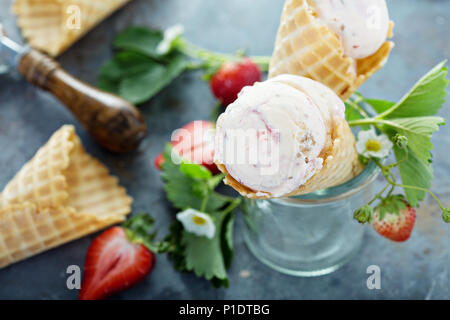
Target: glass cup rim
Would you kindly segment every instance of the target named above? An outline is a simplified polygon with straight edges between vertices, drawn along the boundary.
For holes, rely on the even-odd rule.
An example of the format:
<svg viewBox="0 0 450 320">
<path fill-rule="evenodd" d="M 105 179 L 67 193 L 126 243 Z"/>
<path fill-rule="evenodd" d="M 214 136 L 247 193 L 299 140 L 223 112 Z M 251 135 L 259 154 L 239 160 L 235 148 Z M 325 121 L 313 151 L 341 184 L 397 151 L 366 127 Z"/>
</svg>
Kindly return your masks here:
<svg viewBox="0 0 450 320">
<path fill-rule="evenodd" d="M 331 202 L 343 199 L 350 197 L 374 181 L 380 172 L 378 166 L 371 160 L 365 167 L 361 173 L 352 179 L 340 185 L 328 188 L 304 195 L 295 196 L 278 199 L 272 199 L 272 201 L 280 201 L 292 203 L 300 203 L 305 204 L 309 203 L 313 204 Z"/>
</svg>

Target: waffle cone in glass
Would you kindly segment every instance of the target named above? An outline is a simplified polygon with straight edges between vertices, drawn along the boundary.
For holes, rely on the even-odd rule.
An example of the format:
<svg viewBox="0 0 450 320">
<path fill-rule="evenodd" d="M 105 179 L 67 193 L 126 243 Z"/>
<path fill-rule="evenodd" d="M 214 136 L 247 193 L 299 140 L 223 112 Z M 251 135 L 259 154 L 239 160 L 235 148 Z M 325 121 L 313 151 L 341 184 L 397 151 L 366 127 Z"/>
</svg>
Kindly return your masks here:
<svg viewBox="0 0 450 320">
<path fill-rule="evenodd" d="M 23 35 L 31 46 L 47 53 L 53 56 L 59 55 L 80 38 L 115 11 L 131 0 L 47 0 L 43 1 L 29 0 L 15 0 L 12 9 L 13 13 L 17 16 L 17 23 L 21 30 Z"/>
<path fill-rule="evenodd" d="M 125 189 L 118 184 L 118 179 L 110 175 L 106 167 L 97 160 L 86 153 L 75 133 L 74 126 L 62 126 L 50 139 L 7 185 L 0 195 L 0 268 L 62 244 L 94 232 L 106 227 L 124 220 L 126 215 L 130 213 L 132 200 L 127 194 Z"/>
<path fill-rule="evenodd" d="M 317 172 L 303 185 L 296 190 L 283 196 L 284 197 L 307 194 L 319 190 L 339 185 L 353 178 L 361 172 L 363 167 L 359 160 L 359 156 L 356 150 L 355 143 L 355 138 L 346 120 L 342 119 L 336 119 L 335 124 L 335 129 L 331 138 L 328 144 L 330 147 L 322 152 L 321 156 L 324 160 L 323 168 Z M 226 174 L 224 183 L 232 187 L 243 196 L 253 199 L 257 199 L 274 198 L 269 194 L 262 194 L 243 185 L 233 178 L 228 172 L 225 165 L 216 162 L 219 169 Z"/>
<path fill-rule="evenodd" d="M 350 71 L 355 59 L 344 56 L 344 51 L 342 43 L 337 34 L 320 22 L 316 15 L 312 4 L 315 0 L 286 0 L 283 10 L 282 16 L 269 69 L 269 79 L 285 73 L 307 77 L 322 83 L 334 91 L 342 100 L 346 100 L 371 76 L 384 66 L 394 45 L 392 41 L 387 41 L 371 56 L 356 60 L 356 74 Z M 394 23 L 391 21 L 388 37 L 392 37 Z"/>
</svg>

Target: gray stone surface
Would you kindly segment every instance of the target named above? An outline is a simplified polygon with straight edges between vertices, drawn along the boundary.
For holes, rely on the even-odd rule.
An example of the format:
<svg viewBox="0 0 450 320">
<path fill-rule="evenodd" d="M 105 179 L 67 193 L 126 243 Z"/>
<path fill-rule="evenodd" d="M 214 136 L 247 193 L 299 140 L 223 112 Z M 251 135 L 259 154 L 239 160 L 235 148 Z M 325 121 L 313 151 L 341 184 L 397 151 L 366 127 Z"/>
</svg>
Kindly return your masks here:
<svg viewBox="0 0 450 320">
<path fill-rule="evenodd" d="M 298 278 L 282 275 L 261 264 L 248 251 L 241 236 L 242 222 L 237 225 L 235 236 L 235 258 L 230 273 L 230 288 L 216 290 L 206 281 L 190 275 L 176 273 L 165 255 L 159 256 L 155 270 L 142 284 L 114 298 L 123 299 L 391 299 L 449 299 L 450 228 L 441 221 L 439 208 L 429 199 L 418 211 L 417 225 L 410 241 L 403 244 L 394 244 L 380 237 L 368 227 L 360 253 L 349 263 L 333 274 L 317 278 Z M 240 48 L 248 48 L 252 54 L 271 54 L 283 0 L 133 0 L 130 4 L 103 23 L 59 58 L 62 65 L 81 79 L 94 84 L 100 66 L 112 53 L 110 43 L 115 33 L 130 25 L 140 24 L 158 27 L 166 27 L 180 22 L 186 27 L 186 37 L 195 43 L 216 50 L 231 52 Z M 151 129 L 148 138 L 136 154 L 124 156 L 114 156 L 99 149 L 81 127 L 77 129 L 88 151 L 102 160 L 121 181 L 135 199 L 134 211 L 150 211 L 155 216 L 161 236 L 165 233 L 174 213 L 165 198 L 159 174 L 153 167 L 152 160 L 161 151 L 172 130 L 192 120 L 207 118 L 214 101 L 206 84 L 199 80 L 199 73 L 190 73 L 182 76 L 155 98 L 141 107 Z M 366 96 L 396 100 L 422 75 L 437 62 L 450 57 L 450 2 L 442 0 L 389 0 L 391 17 L 396 21 L 395 40 L 397 45 L 386 67 L 360 89 Z M 67 123 L 75 123 L 74 118 L 51 96 L 34 88 L 22 79 L 0 76 L 0 187 L 4 186 L 56 129 Z M 78 293 L 65 288 L 65 268 L 71 264 L 82 265 L 87 248 L 94 236 L 89 236 L 4 269 L 0 271 L 0 299 L 74 299 Z M 450 126 L 445 126 L 434 138 L 435 148 L 434 157 L 436 176 L 432 189 L 450 206 L 450 159 L 448 151 L 450 143 Z M 374 263 L 382 268 L 382 290 L 368 290 L 366 286 L 366 267 Z M 14 20 L 9 14 L 10 0 L 0 0 L 0 18 L 13 38 L 20 39 Z M 450 119 L 449 103 L 440 114 Z M 249 277 L 241 277 L 242 271 L 248 271 Z"/>
</svg>

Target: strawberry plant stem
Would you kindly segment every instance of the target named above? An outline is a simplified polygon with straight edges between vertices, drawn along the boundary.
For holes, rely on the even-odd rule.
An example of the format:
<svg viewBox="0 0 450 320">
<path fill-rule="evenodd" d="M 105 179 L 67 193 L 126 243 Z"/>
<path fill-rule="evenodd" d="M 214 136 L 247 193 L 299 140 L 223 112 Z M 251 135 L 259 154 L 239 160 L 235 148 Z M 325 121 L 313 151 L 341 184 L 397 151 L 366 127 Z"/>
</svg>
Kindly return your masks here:
<svg viewBox="0 0 450 320">
<path fill-rule="evenodd" d="M 347 104 L 359 113 L 361 113 L 359 114 L 365 118 L 365 119 L 370 118 L 366 111 L 358 105 L 358 102 L 361 101 L 361 98 L 358 98 L 358 100 L 354 101 L 350 99 L 348 101 L 347 99 Z"/>
<path fill-rule="evenodd" d="M 202 60 L 206 62 L 203 66 L 204 67 L 207 65 L 220 65 L 227 61 L 238 61 L 242 60 L 242 56 L 238 55 L 234 55 L 215 52 L 208 50 L 193 44 L 181 38 L 177 41 L 175 45 L 178 50 L 188 56 L 192 58 Z M 256 63 L 260 67 L 262 71 L 267 72 L 269 67 L 270 60 L 271 56 L 250 56 L 249 58 Z"/>
<path fill-rule="evenodd" d="M 233 199 L 229 206 L 222 211 L 222 216 L 224 216 L 235 209 L 239 206 L 241 202 L 241 198 L 238 197 L 238 198 Z"/>
<path fill-rule="evenodd" d="M 388 183 L 389 184 L 393 187 L 389 193 L 389 196 L 393 190 L 393 188 L 398 187 L 405 189 L 409 189 L 414 190 L 425 192 L 432 196 L 443 212 L 445 208 L 439 199 L 432 191 L 425 188 L 415 186 L 400 184 L 397 183 L 394 175 L 391 171 L 392 167 L 390 166 L 383 166 L 378 159 L 373 159 L 374 161 L 384 174 Z M 380 196 L 379 194 L 375 199 Z M 381 191 L 384 192 L 385 190 Z"/>
<path fill-rule="evenodd" d="M 388 182 L 392 185 L 396 187 L 401 187 L 405 189 L 409 189 L 426 192 L 427 193 L 432 196 L 441 209 L 441 210 L 445 210 L 445 208 L 442 204 L 438 197 L 431 191 L 427 189 L 415 186 L 406 185 L 402 184 L 398 184 L 394 182 L 390 179 L 388 179 Z"/>
</svg>

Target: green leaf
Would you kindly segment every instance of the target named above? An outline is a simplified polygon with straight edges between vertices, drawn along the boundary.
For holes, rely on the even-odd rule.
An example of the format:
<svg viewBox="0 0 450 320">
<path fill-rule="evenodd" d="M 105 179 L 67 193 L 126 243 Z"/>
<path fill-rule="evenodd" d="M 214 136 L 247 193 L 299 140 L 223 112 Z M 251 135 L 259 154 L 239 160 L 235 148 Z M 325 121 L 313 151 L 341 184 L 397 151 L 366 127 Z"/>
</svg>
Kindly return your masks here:
<svg viewBox="0 0 450 320">
<path fill-rule="evenodd" d="M 193 179 L 206 180 L 210 179 L 212 176 L 211 172 L 203 166 L 201 165 L 190 163 L 185 162 L 181 163 L 180 168 L 181 172 L 188 177 Z"/>
<path fill-rule="evenodd" d="M 119 82 L 105 76 L 101 75 L 99 75 L 97 86 L 101 89 L 105 91 L 113 93 L 118 94 L 119 90 Z"/>
<path fill-rule="evenodd" d="M 395 103 L 390 101 L 385 100 L 373 99 L 364 99 L 364 101 L 370 105 L 379 115 L 389 109 L 395 105 Z"/>
<path fill-rule="evenodd" d="M 346 109 L 345 110 L 345 116 L 347 120 L 347 121 L 358 120 L 365 118 L 361 115 L 361 113 L 354 109 L 350 104 L 350 102 L 345 102 Z"/>
<path fill-rule="evenodd" d="M 209 190 L 209 180 L 205 181 L 201 181 L 192 178 L 186 175 L 181 171 L 180 166 L 172 161 L 172 148 L 170 144 L 167 144 L 164 154 L 165 161 L 162 165 L 162 177 L 165 183 L 164 189 L 165 188 L 168 198 L 177 209 L 184 210 L 190 207 L 200 211 L 205 193 L 201 190 Z M 205 211 L 210 212 L 218 210 L 226 205 L 231 199 L 214 192 L 209 191 L 209 194 L 206 206 Z M 199 183 L 204 185 L 204 187 L 199 186 Z M 215 177 L 210 177 L 211 181 Z"/>
<path fill-rule="evenodd" d="M 215 192 L 214 189 L 223 178 L 223 174 L 212 176 L 209 170 L 199 165 L 183 162 L 178 158 L 173 161 L 172 146 L 168 143 L 163 154 L 165 160 L 162 166 L 162 177 L 165 183 L 165 188 L 168 198 L 176 208 L 183 210 L 189 208 L 195 209 L 210 214 L 216 226 L 216 233 L 212 239 L 195 235 L 184 230 L 179 222 L 175 223 L 170 229 L 170 233 L 166 238 L 164 249 L 170 253 L 170 257 L 173 261 L 176 269 L 182 271 L 191 271 L 200 277 L 206 277 L 215 287 L 228 286 L 228 279 L 226 270 L 231 264 L 233 253 L 233 235 L 234 211 L 240 204 L 240 198 L 232 198 Z"/>
<path fill-rule="evenodd" d="M 135 235 L 148 238 L 149 240 L 153 240 L 156 234 L 151 232 L 153 228 L 154 224 L 154 219 L 148 214 L 136 214 L 123 223 L 122 226 L 127 229 L 132 230 Z"/>
<path fill-rule="evenodd" d="M 416 117 L 431 116 L 436 115 L 444 103 L 447 94 L 446 89 L 449 82 L 446 78 L 447 74 L 446 61 L 443 61 L 435 67 L 417 82 L 414 86 L 392 109 L 392 111 L 386 111 L 386 114 L 380 114 L 384 118 L 393 118 Z"/>
<path fill-rule="evenodd" d="M 211 190 L 213 190 L 222 182 L 225 177 L 225 174 L 218 174 L 214 176 L 208 181 L 208 185 Z"/>
<path fill-rule="evenodd" d="M 367 106 L 362 103 L 364 101 L 364 97 L 360 94 L 358 93 L 354 93 L 354 95 L 345 102 L 346 109 L 345 110 L 345 116 L 348 122 L 349 121 L 360 120 L 365 118 L 368 116 L 367 113 Z M 370 129 L 370 126 L 366 125 L 361 125 L 361 129 L 366 130 Z"/>
<path fill-rule="evenodd" d="M 233 257 L 233 236 L 234 222 L 234 218 L 235 216 L 233 212 L 229 212 L 225 217 L 224 219 L 222 231 L 222 249 L 224 260 L 224 261 L 226 268 L 229 268 L 231 265 Z"/>
<path fill-rule="evenodd" d="M 153 232 L 154 220 L 150 214 L 136 214 L 123 223 L 122 226 L 131 242 L 136 243 L 140 243 L 144 245 L 151 251 L 155 253 L 161 253 L 166 252 L 170 244 L 164 241 L 162 242 L 158 242 L 154 241 L 157 232 Z"/>
<path fill-rule="evenodd" d="M 114 47 L 117 49 L 137 52 L 151 57 L 157 59 L 161 58 L 161 55 L 157 52 L 157 48 L 159 44 L 163 39 L 163 32 L 159 30 L 154 29 L 150 29 L 147 27 L 131 27 L 117 35 L 114 41 Z"/>
<path fill-rule="evenodd" d="M 147 64 L 146 68 L 140 73 L 135 75 L 123 78 L 120 82 L 119 87 L 119 95 L 131 102 L 137 104 L 145 102 L 154 96 L 169 84 L 183 72 L 186 68 L 188 61 L 185 56 L 178 54 L 174 54 L 166 65 L 164 64 L 153 61 Z"/>
<path fill-rule="evenodd" d="M 115 55 L 111 60 L 105 63 L 102 67 L 100 71 L 100 75 L 104 77 L 112 80 L 119 81 L 123 78 L 132 76 L 140 74 L 146 70 L 150 65 L 154 64 L 154 60 L 144 55 L 138 53 L 127 51 L 129 52 L 120 52 Z"/>
<path fill-rule="evenodd" d="M 407 137 L 409 148 L 424 162 L 429 162 L 432 156 L 430 152 L 433 148 L 431 141 L 432 134 L 438 130 L 440 125 L 445 124 L 445 119 L 438 117 L 417 117 L 413 118 L 390 119 L 385 123 L 394 129 L 398 133 Z"/>
<path fill-rule="evenodd" d="M 221 232 L 224 219 L 219 211 L 215 213 L 211 214 L 214 220 L 216 228 L 215 236 L 211 239 L 183 231 L 182 243 L 185 248 L 186 269 L 195 273 L 199 277 L 204 277 L 208 280 L 212 280 L 215 279 L 215 284 L 218 285 L 222 284 L 227 286 L 227 276 L 225 260 L 222 254 Z"/>
<path fill-rule="evenodd" d="M 118 94 L 132 103 L 137 104 L 142 103 L 151 98 L 169 84 L 185 70 L 188 63 L 187 58 L 180 54 L 174 54 L 167 57 L 166 62 L 157 61 L 142 54 L 129 51 L 117 53 L 110 61 L 105 63 L 101 69 L 98 84 L 101 89 Z"/>
<path fill-rule="evenodd" d="M 202 197 L 193 193 L 192 184 L 192 180 L 181 172 L 179 166 L 173 163 L 171 157 L 171 152 L 172 148 L 169 146 L 164 153 L 164 157 L 165 161 L 162 165 L 162 178 L 165 183 L 164 187 L 168 198 L 177 209 L 183 210 L 189 208 L 200 209 L 202 201 Z"/>
<path fill-rule="evenodd" d="M 136 76 L 146 71 L 154 63 L 153 60 L 144 55 L 132 52 L 120 52 L 102 66 L 100 72 L 98 84 L 99 88 L 112 93 L 119 94 L 119 87 L 120 83 L 124 78 Z"/>
<path fill-rule="evenodd" d="M 187 272 L 186 265 L 184 250 L 185 249 L 182 243 L 183 233 L 184 229 L 182 224 L 178 220 L 170 226 L 169 230 L 169 234 L 166 236 L 165 241 L 170 244 L 171 251 L 169 251 L 169 257 L 172 261 L 176 270 L 182 272 Z"/>
<path fill-rule="evenodd" d="M 230 266 L 233 256 L 233 233 L 234 215 L 233 211 L 227 212 L 224 211 L 211 214 L 216 227 L 216 233 L 212 240 L 205 237 L 197 236 L 184 230 L 181 223 L 177 221 L 170 227 L 170 234 L 166 237 L 165 242 L 170 244 L 171 250 L 169 255 L 176 269 L 183 272 L 191 271 L 200 277 L 204 277 L 209 280 L 216 287 L 228 287 L 228 278 L 225 270 Z"/>
<path fill-rule="evenodd" d="M 402 183 L 406 185 L 419 187 L 427 189 L 431 188 L 431 182 L 433 178 L 433 169 L 431 163 L 423 161 L 412 152 L 410 148 L 404 150 L 394 145 L 394 151 L 397 161 L 401 163 L 398 166 Z M 417 207 L 420 201 L 424 199 L 426 193 L 424 191 L 420 191 L 407 188 L 404 188 L 406 197 L 411 206 Z"/>
</svg>

